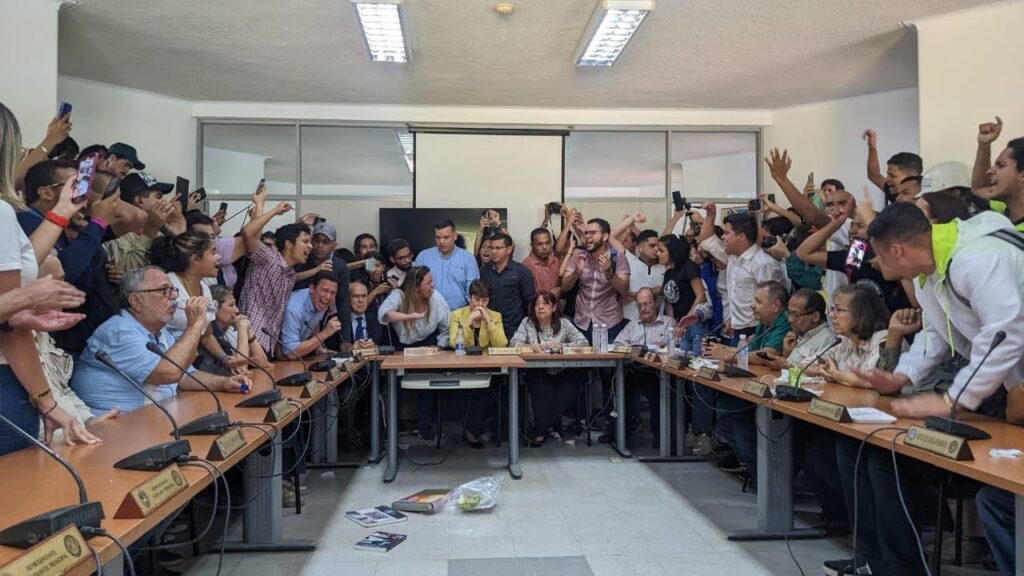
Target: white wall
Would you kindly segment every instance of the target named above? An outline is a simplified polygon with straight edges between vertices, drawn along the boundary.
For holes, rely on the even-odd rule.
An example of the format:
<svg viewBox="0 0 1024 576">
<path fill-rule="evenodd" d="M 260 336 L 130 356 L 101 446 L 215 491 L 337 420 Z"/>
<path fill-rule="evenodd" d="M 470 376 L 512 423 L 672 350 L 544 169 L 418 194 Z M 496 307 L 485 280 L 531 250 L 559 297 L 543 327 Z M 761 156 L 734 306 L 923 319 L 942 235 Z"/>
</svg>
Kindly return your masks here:
<svg viewBox="0 0 1024 576">
<path fill-rule="evenodd" d="M 926 168 L 945 161 L 961 161 L 972 167 L 975 155 L 977 127 L 980 123 L 994 121 L 994 115 L 1002 116 L 1004 126 L 1001 139 L 994 147 L 995 154 L 1004 147 L 1006 140 L 1024 135 L 1024 111 L 1021 106 L 1021 96 L 1024 92 L 1024 75 L 1019 66 L 1021 49 L 1020 36 L 1024 26 L 1024 2 L 1006 2 L 917 21 L 920 104 L 920 137 L 922 154 Z"/>
<path fill-rule="evenodd" d="M 763 148 L 765 155 L 774 147 L 787 148 L 793 160 L 789 178 L 801 189 L 809 172 L 813 171 L 818 185 L 824 178 L 839 178 L 856 197 L 861 197 L 863 189 L 871 190 L 876 208 L 884 205 L 882 195 L 867 179 L 866 168 L 867 145 L 861 136 L 866 128 L 874 128 L 878 133 L 881 168 L 884 174 L 886 159 L 900 151 L 918 152 L 918 94 L 915 88 L 821 102 L 776 110 L 773 115 L 773 124 L 764 131 Z M 765 166 L 762 172 L 762 190 L 770 193 L 779 193 L 778 189 Z"/>
<path fill-rule="evenodd" d="M 96 143 L 109 145 L 115 142 L 124 142 L 138 149 L 139 159 L 146 164 L 146 170 L 162 181 L 173 183 L 176 176 L 182 176 L 195 183 L 197 124 L 192 115 L 192 102 L 141 91 L 61 75 L 56 81 L 59 98 L 73 104 L 73 136 L 81 147 Z"/>
<path fill-rule="evenodd" d="M 58 111 L 57 86 L 58 10 L 62 2 L 55 0 L 0 0 L 0 77 L 3 88 L 0 94 L 0 101 L 12 111 L 19 122 L 24 146 L 33 147 L 42 141 L 48 124 Z"/>
<path fill-rule="evenodd" d="M 330 199 L 312 199 L 304 194 L 303 207 L 303 212 L 307 213 L 312 212 L 318 213 L 335 226 L 338 232 L 338 246 L 352 249 L 352 244 L 356 235 L 365 232 L 372 233 L 379 240 L 379 208 L 412 208 L 412 196 L 404 198 L 346 198 L 342 200 Z"/>
<path fill-rule="evenodd" d="M 699 198 L 736 198 L 749 200 L 756 197 L 757 181 L 757 158 L 755 152 L 750 152 L 688 160 L 681 162 L 680 180 L 675 179 L 677 170 L 673 170 L 672 190 L 680 190 L 684 197 L 692 201 Z"/>
</svg>

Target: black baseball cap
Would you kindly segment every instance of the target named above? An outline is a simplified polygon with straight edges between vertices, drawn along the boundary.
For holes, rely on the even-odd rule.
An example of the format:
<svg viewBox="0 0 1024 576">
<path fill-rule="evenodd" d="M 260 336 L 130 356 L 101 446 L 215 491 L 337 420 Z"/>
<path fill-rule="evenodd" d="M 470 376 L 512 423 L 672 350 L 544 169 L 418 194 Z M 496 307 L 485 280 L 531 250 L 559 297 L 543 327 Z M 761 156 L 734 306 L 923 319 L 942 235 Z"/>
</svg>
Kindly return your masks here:
<svg viewBox="0 0 1024 576">
<path fill-rule="evenodd" d="M 166 194 L 174 190 L 174 185 L 169 183 L 163 183 L 159 182 L 149 174 L 145 172 L 137 172 L 129 174 L 122 179 L 120 183 L 120 191 L 121 199 L 126 202 L 131 203 L 135 197 L 149 190 L 154 190 L 158 191 L 162 194 Z"/>
<path fill-rule="evenodd" d="M 129 160 L 135 170 L 145 170 L 145 164 L 140 161 L 136 149 L 132 146 L 119 142 L 113 144 L 108 148 L 109 154 L 114 155 Z"/>
</svg>

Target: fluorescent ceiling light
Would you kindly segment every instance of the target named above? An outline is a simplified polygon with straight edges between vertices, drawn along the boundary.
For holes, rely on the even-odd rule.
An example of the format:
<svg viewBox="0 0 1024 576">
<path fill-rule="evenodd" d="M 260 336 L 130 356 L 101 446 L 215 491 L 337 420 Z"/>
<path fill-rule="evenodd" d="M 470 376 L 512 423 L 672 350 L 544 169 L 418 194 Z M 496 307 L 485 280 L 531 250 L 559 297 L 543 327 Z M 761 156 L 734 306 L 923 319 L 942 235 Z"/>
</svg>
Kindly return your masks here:
<svg viewBox="0 0 1024 576">
<path fill-rule="evenodd" d="M 364 42 L 370 59 L 375 62 L 385 62 L 406 63 L 411 59 L 403 25 L 404 19 L 402 11 L 401 0 L 352 0 L 358 20 L 362 30 Z"/>
<path fill-rule="evenodd" d="M 414 138 L 413 134 L 406 132 L 396 132 L 403 154 L 404 159 L 410 173 L 414 173 Z"/>
<path fill-rule="evenodd" d="M 612 66 L 646 17 L 655 7 L 655 0 L 601 0 L 593 13 L 577 50 L 576 59 L 576 66 L 598 66 L 605 67 Z"/>
</svg>

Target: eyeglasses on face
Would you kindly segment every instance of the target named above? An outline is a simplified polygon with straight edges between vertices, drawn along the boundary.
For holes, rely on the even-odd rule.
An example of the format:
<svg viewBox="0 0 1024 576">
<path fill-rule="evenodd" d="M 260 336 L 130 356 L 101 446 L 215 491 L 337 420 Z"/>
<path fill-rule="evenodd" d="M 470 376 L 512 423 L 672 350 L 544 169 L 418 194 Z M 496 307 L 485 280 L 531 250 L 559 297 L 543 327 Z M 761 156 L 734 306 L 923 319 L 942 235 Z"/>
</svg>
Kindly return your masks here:
<svg viewBox="0 0 1024 576">
<path fill-rule="evenodd" d="M 787 310 L 786 313 L 788 318 L 793 319 L 800 318 L 811 314 L 814 312 L 795 312 L 791 310 Z"/>
<path fill-rule="evenodd" d="M 851 309 L 847 308 L 840 308 L 835 306 L 831 306 L 829 310 L 833 314 L 844 313 L 849 313 Z"/>
<path fill-rule="evenodd" d="M 158 288 L 139 290 L 134 291 L 131 293 L 153 293 L 160 292 L 166 299 L 177 299 L 179 293 L 179 289 L 172 286 L 164 286 Z"/>
</svg>

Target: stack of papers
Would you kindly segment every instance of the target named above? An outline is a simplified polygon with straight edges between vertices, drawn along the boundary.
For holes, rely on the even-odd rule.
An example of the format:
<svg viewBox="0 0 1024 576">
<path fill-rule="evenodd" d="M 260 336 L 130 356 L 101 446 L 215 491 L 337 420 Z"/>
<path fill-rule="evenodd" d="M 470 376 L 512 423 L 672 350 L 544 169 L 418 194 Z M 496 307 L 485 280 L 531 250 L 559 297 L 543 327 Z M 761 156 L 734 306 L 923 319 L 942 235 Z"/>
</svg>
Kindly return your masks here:
<svg viewBox="0 0 1024 576">
<path fill-rule="evenodd" d="M 885 412 L 873 407 L 848 407 L 847 410 L 852 421 L 856 423 L 869 424 L 886 424 L 896 422 L 897 418 Z"/>
</svg>

